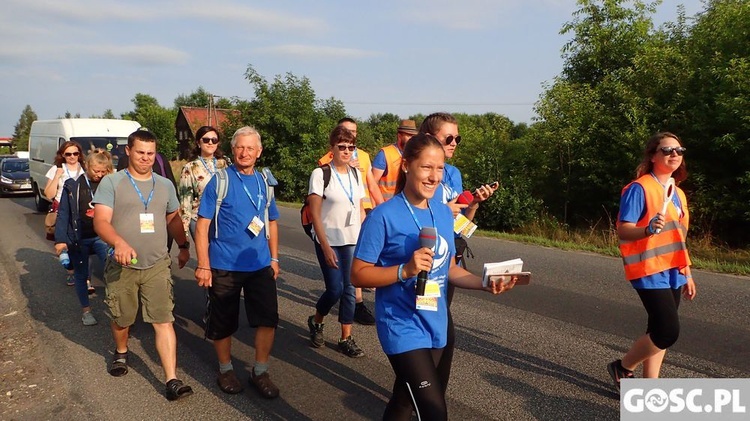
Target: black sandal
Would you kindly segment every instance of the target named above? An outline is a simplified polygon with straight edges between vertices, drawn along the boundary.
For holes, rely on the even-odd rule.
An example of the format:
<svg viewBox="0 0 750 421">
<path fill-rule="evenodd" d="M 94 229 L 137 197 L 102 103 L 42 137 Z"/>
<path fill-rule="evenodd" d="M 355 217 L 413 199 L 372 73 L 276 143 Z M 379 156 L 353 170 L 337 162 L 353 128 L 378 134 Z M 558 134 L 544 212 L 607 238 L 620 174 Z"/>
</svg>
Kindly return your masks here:
<svg viewBox="0 0 750 421">
<path fill-rule="evenodd" d="M 128 373 L 128 368 L 127 364 L 128 352 L 123 353 L 119 353 L 115 351 L 109 368 L 108 370 L 109 374 L 115 377 L 119 377 L 124 375 Z"/>
</svg>

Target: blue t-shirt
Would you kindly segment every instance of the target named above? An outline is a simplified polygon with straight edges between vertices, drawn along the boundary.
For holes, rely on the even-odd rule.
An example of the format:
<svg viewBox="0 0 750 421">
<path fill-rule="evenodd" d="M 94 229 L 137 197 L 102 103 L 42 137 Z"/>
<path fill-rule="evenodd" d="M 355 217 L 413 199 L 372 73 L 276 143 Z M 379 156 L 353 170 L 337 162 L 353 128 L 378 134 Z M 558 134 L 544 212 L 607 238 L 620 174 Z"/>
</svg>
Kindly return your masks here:
<svg viewBox="0 0 750 421">
<path fill-rule="evenodd" d="M 630 187 L 622 194 L 620 205 L 620 213 L 619 218 L 620 222 L 625 222 L 636 223 L 644 217 L 646 212 L 645 197 L 645 193 L 643 187 L 638 183 L 632 183 Z M 679 268 L 672 268 L 667 270 L 640 278 L 631 281 L 631 285 L 637 289 L 662 289 L 667 288 L 676 289 L 687 283 L 687 279 L 683 274 L 679 272 Z M 678 194 L 673 194 L 672 201 L 675 207 L 681 212 L 681 206 Z"/>
<path fill-rule="evenodd" d="M 442 203 L 446 203 L 452 200 L 463 192 L 462 180 L 462 176 L 458 168 L 446 163 L 444 167 L 443 178 L 434 195 L 432 200 L 437 200 Z"/>
<path fill-rule="evenodd" d="M 213 220 L 215 212 L 217 196 L 216 192 L 217 176 L 212 177 L 206 186 L 201 199 L 198 216 L 212 220 L 209 232 L 209 255 L 211 268 L 232 271 L 250 272 L 259 270 L 270 265 L 270 252 L 266 235 L 266 225 L 256 237 L 247 227 L 256 215 L 263 223 L 267 196 L 265 183 L 258 169 L 253 175 L 240 174 L 233 165 L 227 168 L 228 189 L 218 214 L 219 238 L 215 238 L 215 224 Z M 269 220 L 274 221 L 280 217 L 274 198 L 269 208 Z M 252 198 L 248 197 L 245 188 Z"/>
<path fill-rule="evenodd" d="M 429 279 L 439 282 L 441 295 L 438 299 L 438 311 L 416 310 L 415 277 L 376 289 L 375 307 L 376 328 L 381 345 L 387 356 L 423 348 L 441 348 L 446 345 L 447 329 L 447 295 L 448 270 L 455 251 L 452 213 L 447 206 L 430 201 L 430 209 L 411 208 L 422 227 L 437 226 L 438 236 L 433 264 Z M 403 195 L 399 194 L 392 199 L 374 208 L 363 224 L 354 255 L 358 259 L 384 268 L 409 262 L 414 251 L 420 248 L 419 235 L 420 229 L 412 217 Z"/>
<path fill-rule="evenodd" d="M 372 162 L 372 167 L 383 171 L 383 177 L 388 173 L 388 164 L 384 150 L 385 149 L 380 149 Z M 395 143 L 394 146 L 398 147 Z"/>
</svg>

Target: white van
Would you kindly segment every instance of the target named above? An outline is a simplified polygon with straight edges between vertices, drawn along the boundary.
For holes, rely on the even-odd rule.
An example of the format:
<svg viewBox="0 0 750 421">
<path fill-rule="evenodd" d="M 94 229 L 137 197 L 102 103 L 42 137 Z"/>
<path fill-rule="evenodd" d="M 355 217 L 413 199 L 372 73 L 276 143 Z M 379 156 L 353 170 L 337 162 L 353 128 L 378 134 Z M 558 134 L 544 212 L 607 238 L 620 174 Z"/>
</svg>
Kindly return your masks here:
<svg viewBox="0 0 750 421">
<path fill-rule="evenodd" d="M 67 141 L 76 141 L 82 146 L 84 154 L 95 148 L 103 148 L 112 152 L 115 167 L 120 156 L 124 154 L 124 148 L 127 143 L 127 137 L 141 126 L 138 122 L 128 120 L 106 119 L 76 118 L 72 119 L 38 120 L 32 123 L 29 140 L 29 162 L 31 181 L 35 199 L 36 209 L 41 212 L 47 211 L 51 201 L 44 196 L 43 191 L 47 182 L 46 173 L 54 164 L 57 151 L 62 144 Z"/>
</svg>

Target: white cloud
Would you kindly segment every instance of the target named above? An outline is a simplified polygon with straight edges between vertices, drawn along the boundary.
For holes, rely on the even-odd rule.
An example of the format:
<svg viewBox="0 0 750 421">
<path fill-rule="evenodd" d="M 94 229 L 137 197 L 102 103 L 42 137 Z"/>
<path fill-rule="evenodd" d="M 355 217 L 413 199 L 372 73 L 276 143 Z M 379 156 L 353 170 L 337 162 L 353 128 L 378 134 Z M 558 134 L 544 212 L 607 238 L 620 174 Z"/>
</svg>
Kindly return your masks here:
<svg viewBox="0 0 750 421">
<path fill-rule="evenodd" d="M 344 48 L 325 46 L 320 46 L 296 44 L 288 44 L 276 46 L 253 49 L 255 53 L 302 57 L 325 58 L 363 58 L 383 55 L 380 52 L 349 48 Z"/>
<path fill-rule="evenodd" d="M 129 45 L 123 46 L 99 44 L 97 45 L 80 45 L 71 47 L 71 51 L 76 51 L 101 57 L 108 57 L 115 60 L 144 65 L 179 65 L 187 63 L 190 55 L 182 51 L 158 45 Z"/>
<path fill-rule="evenodd" d="M 109 0 L 69 0 L 62 2 L 55 0 L 4 0 L 9 3 L 4 8 L 9 14 L 22 15 L 29 19 L 47 18 L 57 22 L 67 22 L 72 25 L 81 22 L 87 23 L 128 22 L 162 22 L 166 20 L 197 19 L 216 24 L 240 24 L 237 28 L 249 32 L 272 30 L 278 32 L 321 32 L 327 30 L 327 24 L 319 19 L 295 15 L 291 13 L 246 6 L 243 2 L 224 0 L 207 2 L 203 0 L 151 1 L 144 4 Z"/>
</svg>

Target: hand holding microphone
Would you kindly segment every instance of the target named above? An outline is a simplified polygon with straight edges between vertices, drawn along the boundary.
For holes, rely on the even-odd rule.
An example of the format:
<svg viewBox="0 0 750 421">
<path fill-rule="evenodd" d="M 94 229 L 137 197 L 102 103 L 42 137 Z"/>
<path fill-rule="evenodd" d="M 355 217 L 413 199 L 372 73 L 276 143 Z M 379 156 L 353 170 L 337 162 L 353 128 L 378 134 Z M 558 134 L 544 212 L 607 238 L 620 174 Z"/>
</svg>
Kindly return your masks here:
<svg viewBox="0 0 750 421">
<path fill-rule="evenodd" d="M 421 248 L 427 248 L 431 250 L 433 249 L 436 243 L 437 235 L 436 229 L 433 227 L 425 227 L 420 230 L 419 237 Z M 421 296 L 425 294 L 426 283 L 428 278 L 428 270 L 421 270 L 418 274 L 416 285 L 416 295 Z M 431 258 L 430 260 L 430 267 L 431 265 Z"/>
</svg>

